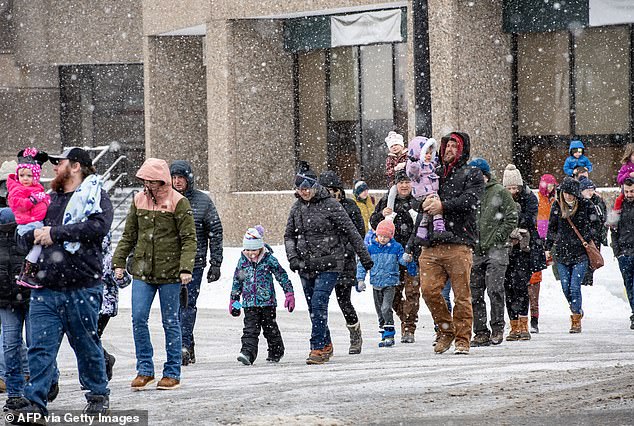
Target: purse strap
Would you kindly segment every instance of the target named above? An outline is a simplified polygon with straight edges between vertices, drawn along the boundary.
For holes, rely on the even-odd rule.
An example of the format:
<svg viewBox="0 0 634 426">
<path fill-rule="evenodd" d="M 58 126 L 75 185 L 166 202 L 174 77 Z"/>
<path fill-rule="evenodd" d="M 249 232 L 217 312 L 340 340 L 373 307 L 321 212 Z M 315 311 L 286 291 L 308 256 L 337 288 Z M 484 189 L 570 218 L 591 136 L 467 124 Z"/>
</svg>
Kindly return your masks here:
<svg viewBox="0 0 634 426">
<path fill-rule="evenodd" d="M 584 239 L 578 230 L 569 217 L 566 218 L 566 219 L 582 243 L 584 247 L 588 245 L 588 244 Z"/>
</svg>

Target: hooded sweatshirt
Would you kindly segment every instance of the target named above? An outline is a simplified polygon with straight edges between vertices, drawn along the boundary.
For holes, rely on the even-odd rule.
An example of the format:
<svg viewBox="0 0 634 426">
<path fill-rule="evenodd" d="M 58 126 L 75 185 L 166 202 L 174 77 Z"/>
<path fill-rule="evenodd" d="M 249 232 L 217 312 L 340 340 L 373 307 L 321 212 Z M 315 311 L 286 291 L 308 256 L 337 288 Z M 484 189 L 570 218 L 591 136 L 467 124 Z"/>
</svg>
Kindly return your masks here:
<svg viewBox="0 0 634 426">
<path fill-rule="evenodd" d="M 134 250 L 133 263 L 130 271 L 135 278 L 153 284 L 177 283 L 181 272 L 192 273 L 194 266 L 194 260 L 196 252 L 196 231 L 190 203 L 185 197 L 172 188 L 170 171 L 166 162 L 160 159 L 148 158 L 136 174 L 138 179 L 164 182 L 157 190 L 151 191 L 147 188 L 142 192 L 136 194 L 127 217 L 124 231 L 113 257 L 113 268 L 126 268 L 126 257 Z"/>
<path fill-rule="evenodd" d="M 208 195 L 199 190 L 195 189 L 194 175 L 190 165 L 187 161 L 181 160 L 175 160 L 170 167 L 170 174 L 182 176 L 187 179 L 187 188 L 183 195 L 189 200 L 193 213 L 194 222 L 196 227 L 196 231 L 197 249 L 194 268 L 204 268 L 207 256 L 207 248 L 208 246 L 210 255 L 209 262 L 210 265 L 220 267 L 223 259 L 223 228 L 218 213 L 214 204 Z"/>
</svg>

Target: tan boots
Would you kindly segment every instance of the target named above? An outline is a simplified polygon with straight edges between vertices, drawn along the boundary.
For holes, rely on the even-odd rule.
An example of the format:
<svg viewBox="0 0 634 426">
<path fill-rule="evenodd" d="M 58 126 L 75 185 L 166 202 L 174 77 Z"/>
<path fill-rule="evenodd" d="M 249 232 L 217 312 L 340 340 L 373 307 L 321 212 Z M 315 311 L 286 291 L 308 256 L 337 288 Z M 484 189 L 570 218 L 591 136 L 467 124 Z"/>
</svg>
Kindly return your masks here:
<svg viewBox="0 0 634 426">
<path fill-rule="evenodd" d="M 531 336 L 528 327 L 528 317 L 524 316 L 520 316 L 518 320 L 510 320 L 511 328 L 510 332 L 506 338 L 507 341 L 530 340 Z"/>
<path fill-rule="evenodd" d="M 583 314 L 572 314 L 571 317 L 571 326 L 569 332 L 570 333 L 580 333 L 582 332 L 581 321 Z"/>
</svg>

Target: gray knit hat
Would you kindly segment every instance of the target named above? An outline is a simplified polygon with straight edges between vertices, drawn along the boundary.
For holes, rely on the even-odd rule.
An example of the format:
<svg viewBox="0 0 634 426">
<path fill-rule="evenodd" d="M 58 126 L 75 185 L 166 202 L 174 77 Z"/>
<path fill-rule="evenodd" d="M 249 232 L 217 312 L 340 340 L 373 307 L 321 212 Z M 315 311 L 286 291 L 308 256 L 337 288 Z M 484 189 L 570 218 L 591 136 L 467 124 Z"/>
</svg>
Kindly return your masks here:
<svg viewBox="0 0 634 426">
<path fill-rule="evenodd" d="M 502 182 L 503 186 L 523 186 L 523 180 L 520 172 L 513 163 L 506 166 L 503 174 L 503 178 Z"/>
</svg>

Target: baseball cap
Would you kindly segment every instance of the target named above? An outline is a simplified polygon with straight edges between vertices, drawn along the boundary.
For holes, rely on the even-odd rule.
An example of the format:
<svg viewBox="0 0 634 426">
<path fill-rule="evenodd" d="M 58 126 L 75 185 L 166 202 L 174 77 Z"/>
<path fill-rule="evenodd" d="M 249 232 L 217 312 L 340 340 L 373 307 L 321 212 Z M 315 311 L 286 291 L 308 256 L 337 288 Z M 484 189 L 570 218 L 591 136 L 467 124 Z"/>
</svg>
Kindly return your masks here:
<svg viewBox="0 0 634 426">
<path fill-rule="evenodd" d="M 76 147 L 69 147 L 60 154 L 58 155 L 49 155 L 49 160 L 52 164 L 57 165 L 62 160 L 67 159 L 71 161 L 77 162 L 84 166 L 92 166 L 92 160 L 88 152 L 80 148 Z"/>
</svg>

